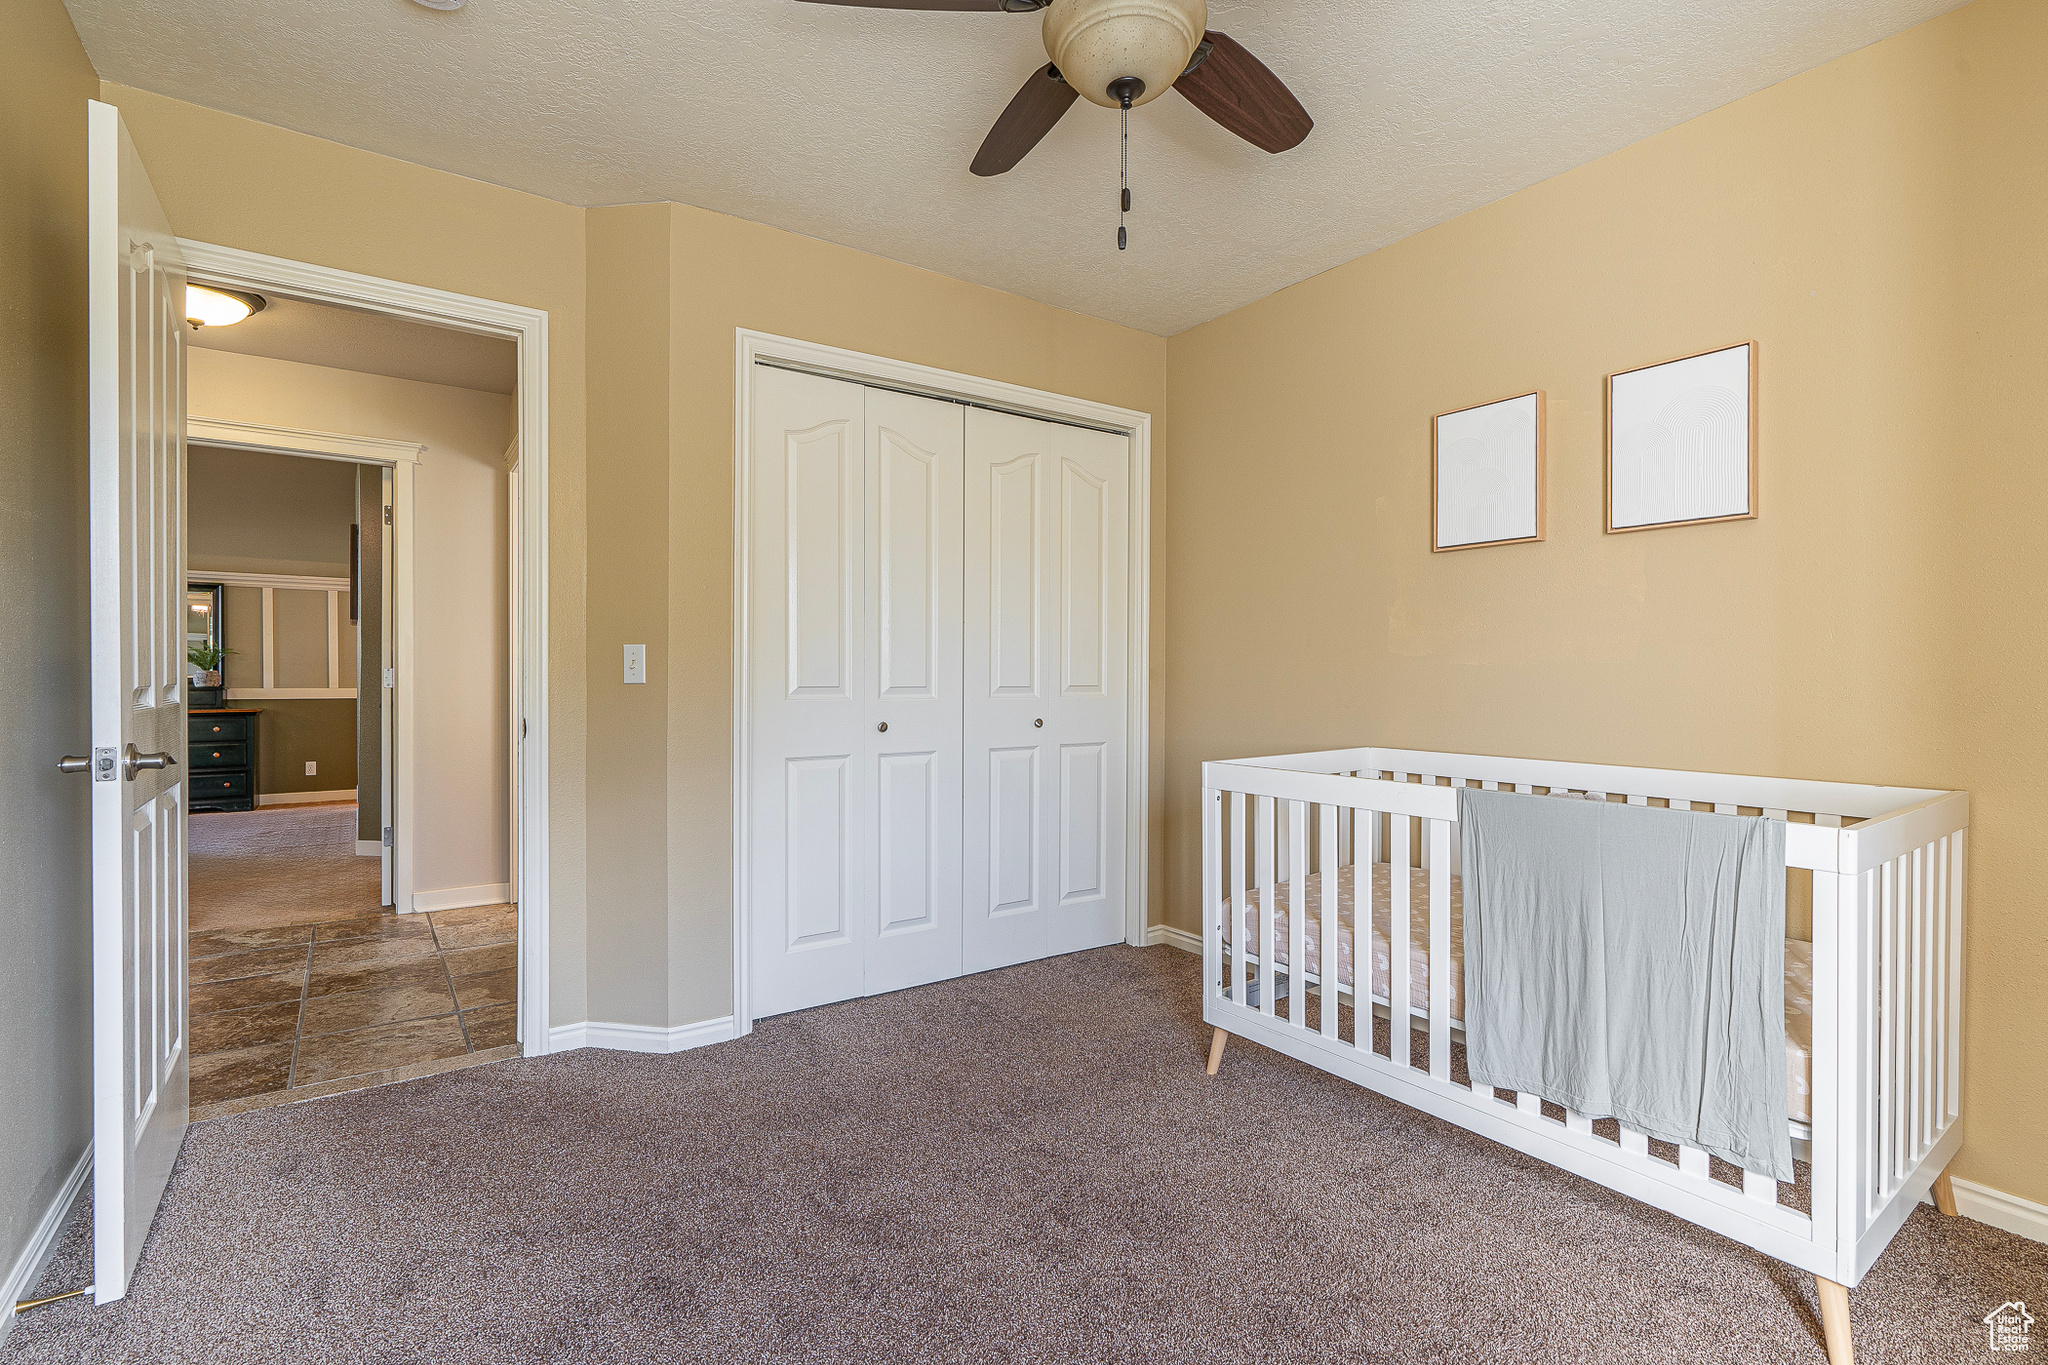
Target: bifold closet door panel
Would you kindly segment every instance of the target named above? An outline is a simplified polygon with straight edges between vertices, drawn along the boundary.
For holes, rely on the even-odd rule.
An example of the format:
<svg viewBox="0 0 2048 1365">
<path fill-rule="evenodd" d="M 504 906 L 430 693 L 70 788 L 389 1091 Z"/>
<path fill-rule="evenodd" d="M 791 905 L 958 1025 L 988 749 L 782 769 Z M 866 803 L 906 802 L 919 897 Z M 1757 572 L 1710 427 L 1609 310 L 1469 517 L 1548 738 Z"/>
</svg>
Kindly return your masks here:
<svg viewBox="0 0 2048 1365">
<path fill-rule="evenodd" d="M 752 1013 L 760 1018 L 863 994 L 865 946 L 874 932 L 873 778 L 865 718 L 870 669 L 866 623 L 866 480 L 864 390 L 856 384 L 762 367 L 755 379 L 750 502 L 749 625 L 751 732 L 750 886 Z"/>
<path fill-rule="evenodd" d="M 953 977 L 961 973 L 962 546 L 964 411 L 962 405 L 869 388 L 865 400 L 868 669 L 865 736 L 873 759 L 867 773 L 874 832 L 873 886 L 874 928 L 865 956 L 865 993 L 875 994 Z"/>
<path fill-rule="evenodd" d="M 1124 802 L 1129 655 L 1126 586 L 1128 438 L 979 408 L 967 414 L 964 966 L 972 972 L 1123 940 L 1124 934 Z"/>
</svg>

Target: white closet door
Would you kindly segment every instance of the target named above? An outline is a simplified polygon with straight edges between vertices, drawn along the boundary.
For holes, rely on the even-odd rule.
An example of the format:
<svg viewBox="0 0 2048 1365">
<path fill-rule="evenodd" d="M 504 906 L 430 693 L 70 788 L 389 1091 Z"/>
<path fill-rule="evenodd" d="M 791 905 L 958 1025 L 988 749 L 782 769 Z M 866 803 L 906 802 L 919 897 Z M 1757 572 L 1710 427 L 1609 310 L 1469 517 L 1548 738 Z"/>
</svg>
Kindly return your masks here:
<svg viewBox="0 0 2048 1365">
<path fill-rule="evenodd" d="M 978 409 L 967 412 L 967 533 L 964 967 L 976 971 L 1120 941 L 1124 935 L 1124 799 L 1129 656 L 1126 587 L 1128 444 L 1127 437 Z"/>
<path fill-rule="evenodd" d="M 755 388 L 750 607 L 752 702 L 751 958 L 756 1018 L 949 978 L 960 974 L 962 505 L 963 409 L 957 405 L 764 367 Z"/>
<path fill-rule="evenodd" d="M 961 973 L 962 535 L 964 409 L 956 404 L 869 388 L 865 396 L 868 677 L 864 734 L 871 757 L 869 801 L 874 823 L 873 894 L 875 927 L 865 955 L 865 994 L 875 994 L 953 977 Z"/>
<path fill-rule="evenodd" d="M 871 802 L 864 709 L 868 675 L 864 538 L 865 484 L 863 389 L 850 383 L 765 368 L 756 376 L 752 459 L 749 648 L 752 699 L 751 958 L 754 1015 L 763 1017 L 863 993 L 864 947 L 874 925 Z"/>
</svg>

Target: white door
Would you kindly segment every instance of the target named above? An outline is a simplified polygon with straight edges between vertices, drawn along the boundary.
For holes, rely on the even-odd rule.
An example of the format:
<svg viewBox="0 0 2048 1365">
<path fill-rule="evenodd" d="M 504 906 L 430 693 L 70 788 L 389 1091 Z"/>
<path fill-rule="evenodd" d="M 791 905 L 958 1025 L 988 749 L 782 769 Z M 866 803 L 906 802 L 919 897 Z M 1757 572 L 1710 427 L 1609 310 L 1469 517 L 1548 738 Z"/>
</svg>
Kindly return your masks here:
<svg viewBox="0 0 2048 1365">
<path fill-rule="evenodd" d="M 116 109 L 96 101 L 89 104 L 89 437 L 94 1043 L 95 1298 L 101 1303 L 123 1297 L 188 1125 L 188 1093 L 184 737 L 184 268 L 176 240 Z"/>
<path fill-rule="evenodd" d="M 954 405 L 766 367 L 756 377 L 752 438 L 749 623 L 752 726 L 750 844 L 752 1014 L 760 1017 L 958 975 L 960 966 L 959 905 L 961 409 Z"/>
<path fill-rule="evenodd" d="M 1124 938 L 1126 715 L 1129 663 L 1126 586 L 1128 437 L 981 409 L 967 412 L 964 967 L 972 972 L 1120 941 Z"/>
<path fill-rule="evenodd" d="M 865 953 L 864 993 L 876 994 L 958 976 L 961 972 L 962 520 L 964 410 L 960 405 L 883 390 L 865 390 L 868 674 L 862 732 L 872 757 L 868 777 L 874 815 L 874 934 Z"/>
</svg>

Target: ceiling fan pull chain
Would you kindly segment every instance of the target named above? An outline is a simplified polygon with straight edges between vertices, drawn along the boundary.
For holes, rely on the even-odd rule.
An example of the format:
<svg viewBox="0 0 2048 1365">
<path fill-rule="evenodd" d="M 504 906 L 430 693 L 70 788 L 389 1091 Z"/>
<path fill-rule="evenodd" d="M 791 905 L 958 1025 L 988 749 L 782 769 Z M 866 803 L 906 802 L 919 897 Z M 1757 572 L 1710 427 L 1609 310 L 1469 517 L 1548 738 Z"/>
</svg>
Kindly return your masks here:
<svg viewBox="0 0 2048 1365">
<path fill-rule="evenodd" d="M 1119 251 L 1127 249 L 1127 232 L 1123 219 L 1131 208 L 1131 197 L 1128 181 L 1128 118 L 1131 105 L 1131 96 L 1127 93 L 1121 98 L 1121 138 L 1120 171 L 1121 176 L 1120 219 L 1117 237 Z"/>
</svg>

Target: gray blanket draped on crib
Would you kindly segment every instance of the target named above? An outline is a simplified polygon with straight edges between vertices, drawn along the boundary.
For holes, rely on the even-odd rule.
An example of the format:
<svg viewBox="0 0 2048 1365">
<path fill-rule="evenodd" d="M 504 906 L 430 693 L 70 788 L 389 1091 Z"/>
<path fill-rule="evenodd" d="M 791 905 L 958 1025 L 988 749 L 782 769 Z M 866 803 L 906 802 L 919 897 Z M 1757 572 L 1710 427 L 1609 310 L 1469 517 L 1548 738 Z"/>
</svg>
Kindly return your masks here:
<svg viewBox="0 0 2048 1365">
<path fill-rule="evenodd" d="M 1612 1117 L 1647 1136 L 1694 1147 L 1781 1182 L 1794 1179 L 1787 1119 L 1783 997 L 1785 830 L 1780 821 L 1467 789 L 1459 795 L 1464 914 L 1466 1047 L 1471 1082 L 1540 1096 L 1592 1117 Z"/>
</svg>

